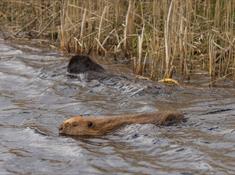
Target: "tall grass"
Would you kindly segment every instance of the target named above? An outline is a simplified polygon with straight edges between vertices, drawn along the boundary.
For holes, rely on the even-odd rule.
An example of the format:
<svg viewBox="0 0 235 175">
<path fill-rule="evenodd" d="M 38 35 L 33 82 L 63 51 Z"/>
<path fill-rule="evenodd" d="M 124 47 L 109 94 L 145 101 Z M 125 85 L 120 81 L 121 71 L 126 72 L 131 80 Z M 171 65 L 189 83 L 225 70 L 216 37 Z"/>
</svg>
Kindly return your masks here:
<svg viewBox="0 0 235 175">
<path fill-rule="evenodd" d="M 87 53 L 93 52 L 100 55 L 110 56 L 114 56 L 120 59 L 127 57 L 132 61 L 133 69 L 136 74 L 147 76 L 155 80 L 163 78 L 173 78 L 177 75 L 181 75 L 184 79 L 190 79 L 192 74 L 200 70 L 207 71 L 211 79 L 210 83 L 213 84 L 218 80 L 226 78 L 230 78 L 235 80 L 235 0 L 147 0 L 143 1 L 135 0 L 86 0 L 88 1 L 79 0 L 0 0 L 0 21 L 2 30 L 10 31 L 11 37 L 25 37 L 49 39 L 53 43 L 59 43 L 60 48 L 66 52 Z"/>
</svg>

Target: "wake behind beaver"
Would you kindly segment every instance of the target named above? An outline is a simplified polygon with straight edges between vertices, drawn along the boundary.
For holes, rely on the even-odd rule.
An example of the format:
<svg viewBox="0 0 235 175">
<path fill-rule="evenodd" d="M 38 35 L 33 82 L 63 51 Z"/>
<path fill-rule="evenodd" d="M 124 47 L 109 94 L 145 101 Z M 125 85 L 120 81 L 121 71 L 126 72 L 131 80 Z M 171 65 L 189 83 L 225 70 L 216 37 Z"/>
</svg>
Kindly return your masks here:
<svg viewBox="0 0 235 175">
<path fill-rule="evenodd" d="M 122 75 L 111 72 L 105 69 L 88 56 L 84 55 L 74 55 L 70 60 L 68 64 L 67 69 L 70 78 L 76 78 L 81 81 L 90 82 L 94 80 L 99 82 L 95 86 L 103 85 L 109 88 L 114 89 L 129 96 L 155 96 L 167 94 L 171 94 L 176 91 L 180 89 L 179 88 L 178 86 L 168 86 L 161 83 L 155 82 L 151 80 L 140 79 L 135 77 L 134 75 Z"/>
</svg>

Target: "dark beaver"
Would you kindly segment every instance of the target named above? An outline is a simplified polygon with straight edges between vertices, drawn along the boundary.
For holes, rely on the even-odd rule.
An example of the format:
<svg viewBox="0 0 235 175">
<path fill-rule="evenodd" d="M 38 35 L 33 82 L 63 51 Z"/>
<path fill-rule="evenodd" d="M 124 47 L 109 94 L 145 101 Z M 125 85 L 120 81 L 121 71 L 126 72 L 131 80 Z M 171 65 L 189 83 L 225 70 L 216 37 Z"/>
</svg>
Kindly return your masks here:
<svg viewBox="0 0 235 175">
<path fill-rule="evenodd" d="M 98 64 L 93 61 L 89 56 L 81 55 L 76 55 L 71 58 L 69 63 L 67 67 L 67 70 L 69 73 L 76 74 L 84 73 L 89 71 L 100 72 L 104 72 L 104 68 Z"/>
</svg>

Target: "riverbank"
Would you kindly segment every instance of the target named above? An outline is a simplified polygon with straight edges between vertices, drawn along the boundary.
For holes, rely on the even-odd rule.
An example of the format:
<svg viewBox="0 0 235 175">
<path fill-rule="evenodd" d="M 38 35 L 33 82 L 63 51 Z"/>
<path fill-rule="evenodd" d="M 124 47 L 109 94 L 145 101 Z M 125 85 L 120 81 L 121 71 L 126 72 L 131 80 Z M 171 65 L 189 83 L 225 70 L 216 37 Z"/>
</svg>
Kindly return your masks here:
<svg viewBox="0 0 235 175">
<path fill-rule="evenodd" d="M 8 31 L 7 38 L 16 39 L 37 39 L 43 46 L 46 42 L 49 47 L 59 49 L 68 53 L 91 54 L 118 60 L 129 60 L 134 73 L 155 80 L 159 80 L 163 78 L 174 78 L 180 76 L 182 81 L 190 79 L 193 80 L 195 73 L 202 72 L 209 77 L 207 83 L 213 86 L 219 81 L 227 79 L 235 81 L 235 2 L 230 0 L 225 3 L 220 0 L 208 0 L 204 1 L 188 0 L 181 1 L 175 0 L 171 0 L 125 1 L 99 1 L 63 0 L 48 1 L 38 0 L 2 0 L 0 3 L 0 13 L 1 31 Z"/>
</svg>

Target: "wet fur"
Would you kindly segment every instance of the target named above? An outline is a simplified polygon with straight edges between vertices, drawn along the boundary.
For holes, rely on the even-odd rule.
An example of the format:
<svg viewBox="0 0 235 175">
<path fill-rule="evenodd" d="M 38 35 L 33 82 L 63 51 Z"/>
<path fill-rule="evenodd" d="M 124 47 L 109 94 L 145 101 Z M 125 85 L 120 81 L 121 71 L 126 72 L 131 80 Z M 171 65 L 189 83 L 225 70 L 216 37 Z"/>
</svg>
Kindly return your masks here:
<svg viewBox="0 0 235 175">
<path fill-rule="evenodd" d="M 69 63 L 67 67 L 67 70 L 69 73 L 76 74 L 84 73 L 89 71 L 98 72 L 104 72 L 104 68 L 92 60 L 89 56 L 81 55 L 76 55 L 71 58 Z"/>
<path fill-rule="evenodd" d="M 184 120 L 184 117 L 182 113 L 172 112 L 153 112 L 155 113 L 135 114 L 126 115 L 106 116 L 99 116 L 95 117 L 87 116 L 89 117 L 77 116 L 73 117 L 64 121 L 61 125 L 59 129 L 60 134 L 64 135 L 83 136 L 99 136 L 104 135 L 113 131 L 123 126 L 131 124 L 145 124 L 166 125 L 170 125 Z"/>
</svg>

